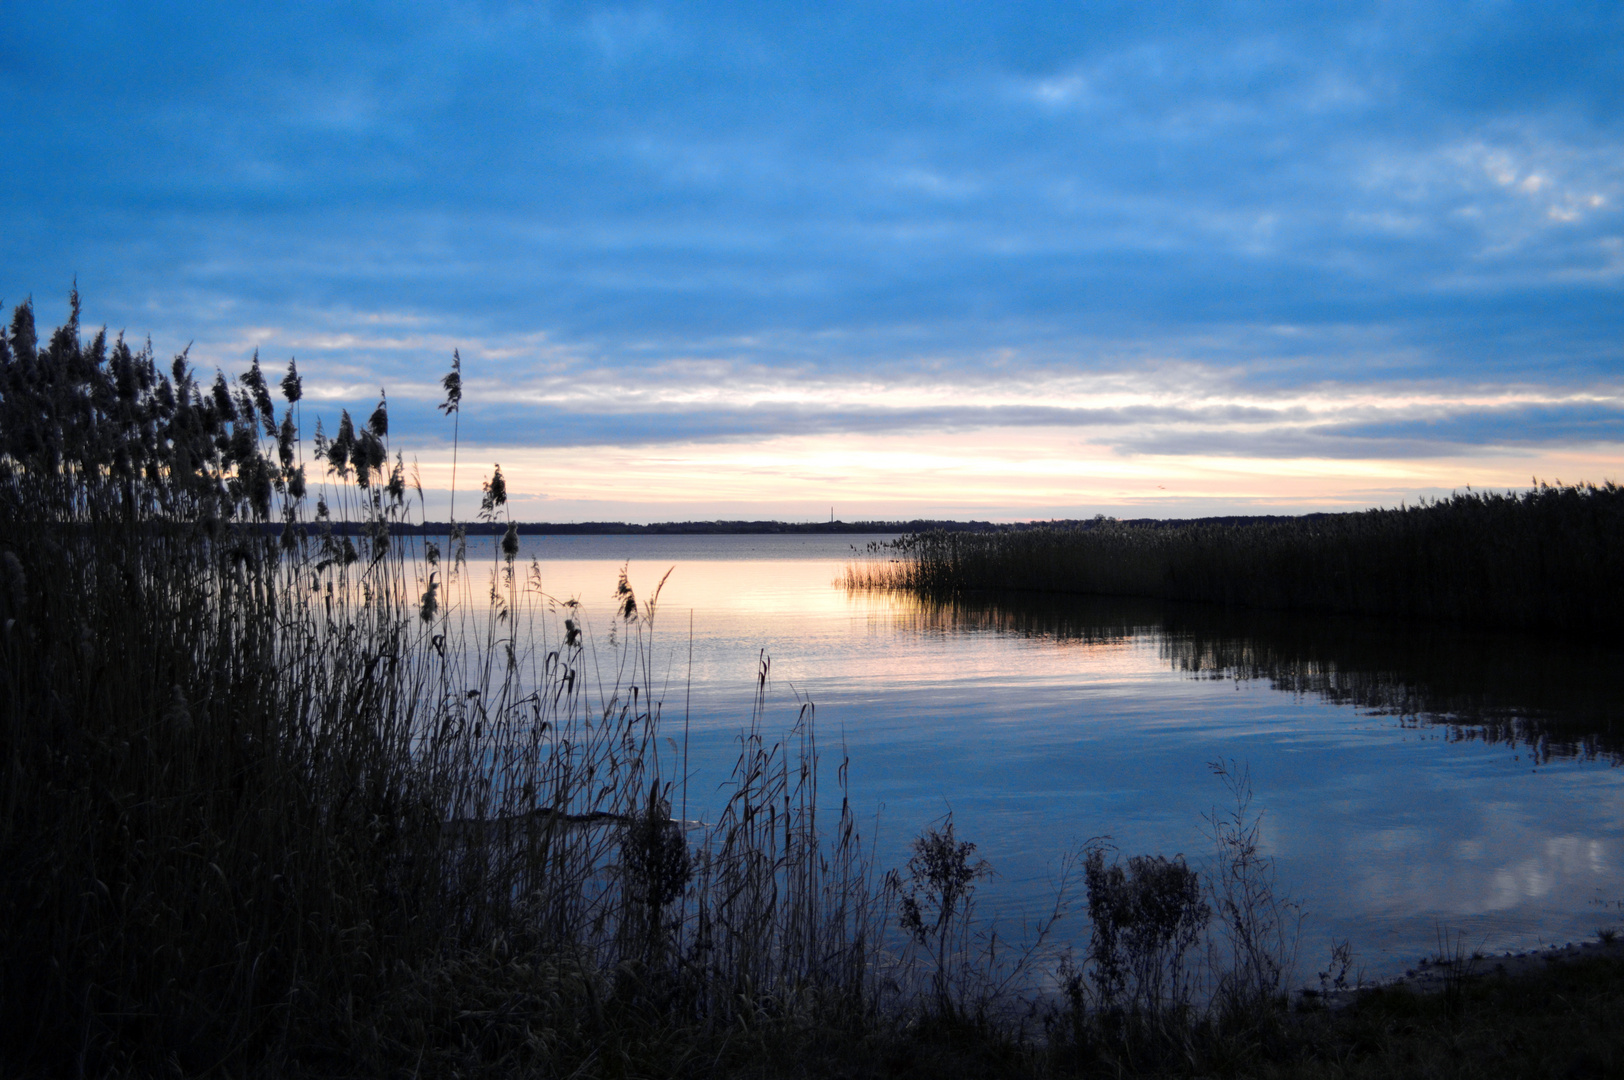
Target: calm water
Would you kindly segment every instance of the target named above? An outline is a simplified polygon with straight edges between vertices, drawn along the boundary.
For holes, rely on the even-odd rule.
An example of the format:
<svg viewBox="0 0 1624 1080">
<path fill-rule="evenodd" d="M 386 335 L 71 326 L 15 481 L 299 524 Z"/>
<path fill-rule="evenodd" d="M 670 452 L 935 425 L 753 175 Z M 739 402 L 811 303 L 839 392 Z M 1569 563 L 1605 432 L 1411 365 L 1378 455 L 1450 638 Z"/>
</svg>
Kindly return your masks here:
<svg viewBox="0 0 1624 1080">
<path fill-rule="evenodd" d="M 1304 904 L 1301 974 L 1311 979 L 1334 940 L 1349 937 L 1368 976 L 1392 975 L 1436 948 L 1439 932 L 1464 933 L 1467 946 L 1499 951 L 1594 936 L 1597 926 L 1624 921 L 1624 784 L 1624 657 L 1616 651 L 1354 620 L 1286 619 L 1128 601 L 986 599 L 942 608 L 891 595 L 851 594 L 834 583 L 859 537 L 525 537 L 521 560 L 538 559 L 547 593 L 580 600 L 599 639 L 613 622 L 609 603 L 622 562 L 641 598 L 671 569 L 657 608 L 655 658 L 666 679 L 667 732 L 680 735 L 685 700 L 690 701 L 694 802 L 702 805 L 733 759 L 735 734 L 748 718 L 759 657 L 771 657 L 771 723 L 789 727 L 799 698 L 813 701 L 831 780 L 841 738 L 851 757 L 851 789 L 881 867 L 901 865 L 909 838 L 947 813 L 999 873 L 981 894 L 982 912 L 1013 918 L 1045 907 L 1060 855 L 1094 836 L 1109 836 L 1123 853 L 1183 853 L 1198 866 L 1211 849 L 1202 817 L 1227 798 L 1207 763 L 1226 759 L 1249 767 L 1280 890 Z"/>
</svg>

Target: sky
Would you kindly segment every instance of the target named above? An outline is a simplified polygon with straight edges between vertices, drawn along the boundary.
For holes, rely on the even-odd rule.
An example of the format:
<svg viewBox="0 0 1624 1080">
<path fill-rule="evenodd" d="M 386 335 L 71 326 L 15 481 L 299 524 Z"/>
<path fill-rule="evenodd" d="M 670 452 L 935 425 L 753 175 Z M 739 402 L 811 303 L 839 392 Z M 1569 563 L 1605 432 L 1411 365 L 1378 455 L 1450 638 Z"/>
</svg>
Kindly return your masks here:
<svg viewBox="0 0 1624 1080">
<path fill-rule="evenodd" d="M 467 389 L 456 434 L 457 490 L 471 508 L 482 476 L 500 462 L 522 520 L 1157 517 L 1350 509 L 1544 481 L 1624 480 L 1624 6 L 1613 4 L 776 3 L 82 4 L 8 2 L 0 42 L 0 302 L 34 301 L 41 324 L 60 324 L 76 280 L 88 322 L 234 376 L 257 350 L 270 369 L 296 358 L 306 383 L 305 429 L 389 399 L 392 445 L 418 464 L 433 517 L 447 509 L 454 441 L 437 382 L 459 350 Z"/>
</svg>

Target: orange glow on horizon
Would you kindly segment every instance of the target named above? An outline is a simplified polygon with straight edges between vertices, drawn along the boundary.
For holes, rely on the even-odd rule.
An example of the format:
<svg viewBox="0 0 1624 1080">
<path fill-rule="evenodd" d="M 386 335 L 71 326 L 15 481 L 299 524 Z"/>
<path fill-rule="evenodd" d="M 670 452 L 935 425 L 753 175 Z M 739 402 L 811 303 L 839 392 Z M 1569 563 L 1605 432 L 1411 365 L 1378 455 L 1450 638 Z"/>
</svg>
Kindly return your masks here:
<svg viewBox="0 0 1624 1080">
<path fill-rule="evenodd" d="M 1074 429 L 984 429 L 949 435 L 826 435 L 777 437 L 744 442 L 556 448 L 465 446 L 458 457 L 458 505 L 472 511 L 493 462 L 502 464 L 514 516 L 523 520 L 665 520 L 751 517 L 791 519 L 826 518 L 831 507 L 842 520 L 956 517 L 1003 518 L 1081 517 L 1126 511 L 1135 516 L 1182 516 L 1194 512 L 1300 512 L 1391 505 L 1463 489 L 1506 490 L 1527 488 L 1532 479 L 1601 482 L 1624 477 L 1624 448 L 1614 444 L 1478 452 L 1474 455 L 1428 458 L 1276 458 L 1209 455 L 1125 455 L 1082 441 Z M 424 489 L 443 493 L 451 483 L 451 462 L 448 454 L 417 461 Z"/>
</svg>

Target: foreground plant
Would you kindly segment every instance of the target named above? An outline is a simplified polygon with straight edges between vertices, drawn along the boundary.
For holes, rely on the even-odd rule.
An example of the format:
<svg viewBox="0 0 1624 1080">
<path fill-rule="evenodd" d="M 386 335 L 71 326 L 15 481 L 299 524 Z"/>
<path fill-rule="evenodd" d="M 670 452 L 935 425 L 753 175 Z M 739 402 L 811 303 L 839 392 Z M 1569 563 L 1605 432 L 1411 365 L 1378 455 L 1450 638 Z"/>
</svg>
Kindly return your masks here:
<svg viewBox="0 0 1624 1080">
<path fill-rule="evenodd" d="M 726 802 L 713 825 L 693 829 L 670 818 L 679 761 L 660 757 L 661 703 L 649 684 L 654 597 L 641 605 L 623 578 L 612 648 L 595 650 L 573 604 L 546 596 L 536 568 L 519 566 L 512 528 L 483 568 L 468 563 L 464 536 L 420 546 L 397 531 L 412 520 L 403 460 L 390 452 L 386 402 L 358 426 L 347 413 L 313 441 L 321 476 L 307 481 L 295 416 L 302 383 L 290 364 L 278 406 L 257 359 L 236 381 L 198 379 L 184 354 L 162 373 L 151 354 L 100 334 L 82 341 L 75 297 L 70 320 L 41 347 L 26 304 L 0 336 L 0 702 L 0 919 L 0 1065 L 35 1072 L 367 1072 L 589 1068 L 609 1051 L 659 1063 L 775 1015 L 861 1018 L 870 1005 L 877 913 L 850 810 L 816 821 L 818 753 L 808 709 L 786 744 L 765 736 L 765 669 Z M 507 500 L 499 470 L 484 485 L 483 515 L 494 522 Z"/>
</svg>

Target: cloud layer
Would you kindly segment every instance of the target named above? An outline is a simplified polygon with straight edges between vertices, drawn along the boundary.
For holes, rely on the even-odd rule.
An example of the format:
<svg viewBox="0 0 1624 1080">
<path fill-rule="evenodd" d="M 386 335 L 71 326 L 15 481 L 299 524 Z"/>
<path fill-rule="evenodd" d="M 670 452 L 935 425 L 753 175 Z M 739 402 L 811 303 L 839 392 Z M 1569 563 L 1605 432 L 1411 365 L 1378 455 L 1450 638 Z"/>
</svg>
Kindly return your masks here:
<svg viewBox="0 0 1624 1080">
<path fill-rule="evenodd" d="M 1432 489 L 1393 485 L 1386 462 L 1457 462 L 1459 484 L 1562 459 L 1617 477 L 1624 455 L 1624 134 L 1616 72 L 1624 67 L 1624 20 L 1615 5 L 1335 6 L 964 5 L 898 3 L 783 9 L 752 4 L 304 6 L 263 13 L 212 6 L 32 5 L 10 10 L 0 60 L 9 167 L 0 191 L 0 299 L 36 297 L 47 320 L 76 274 L 91 318 L 236 371 L 255 347 L 279 363 L 296 354 L 316 400 L 357 407 L 387 387 L 400 433 L 429 457 L 445 437 L 433 408 L 436 377 L 459 347 L 471 381 L 466 421 L 490 448 L 744 448 L 803 438 L 829 448 L 876 437 L 875 454 L 987 438 L 1077 438 L 1106 458 L 1365 461 L 1373 499 Z M 1060 502 L 992 506 L 1005 517 L 1075 506 L 1081 487 Z M 899 513 L 919 483 L 897 474 Z M 604 501 L 635 510 L 637 499 L 606 488 Z"/>
</svg>

